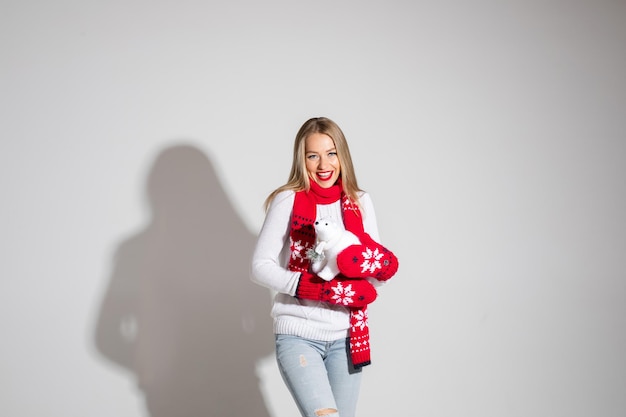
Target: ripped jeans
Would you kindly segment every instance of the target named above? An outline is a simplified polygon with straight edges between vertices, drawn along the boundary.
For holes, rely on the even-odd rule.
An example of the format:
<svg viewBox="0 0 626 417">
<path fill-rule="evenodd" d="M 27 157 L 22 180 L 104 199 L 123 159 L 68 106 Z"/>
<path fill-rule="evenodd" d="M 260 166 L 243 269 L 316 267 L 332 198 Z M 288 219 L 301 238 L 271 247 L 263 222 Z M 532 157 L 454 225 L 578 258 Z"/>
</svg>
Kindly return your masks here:
<svg viewBox="0 0 626 417">
<path fill-rule="evenodd" d="M 305 339 L 297 336 L 285 335 L 276 335 L 276 357 L 281 375 L 297 405 L 302 417 L 354 417 L 359 393 L 362 373 L 361 369 L 354 370 L 349 359 L 348 340 L 344 339 L 329 342 Z"/>
</svg>

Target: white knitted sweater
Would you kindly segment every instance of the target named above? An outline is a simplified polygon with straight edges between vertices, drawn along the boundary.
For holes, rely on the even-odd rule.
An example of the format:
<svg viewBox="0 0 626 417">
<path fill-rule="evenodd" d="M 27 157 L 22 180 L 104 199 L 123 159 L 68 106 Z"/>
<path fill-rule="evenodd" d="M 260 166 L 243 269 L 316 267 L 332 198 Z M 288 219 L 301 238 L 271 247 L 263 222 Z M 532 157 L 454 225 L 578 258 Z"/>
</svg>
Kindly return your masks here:
<svg viewBox="0 0 626 417">
<path fill-rule="evenodd" d="M 274 334 L 287 334 L 315 340 L 330 341 L 347 337 L 349 326 L 349 310 L 342 306 L 320 302 L 294 298 L 301 273 L 288 270 L 287 266 L 291 255 L 289 237 L 291 216 L 295 197 L 294 191 L 285 191 L 278 194 L 271 203 L 258 237 L 251 264 L 251 278 L 253 282 L 268 288 L 275 294 L 271 314 L 274 322 Z M 364 229 L 375 241 L 379 241 L 379 236 L 374 208 L 369 194 L 361 192 L 360 201 Z M 343 225 L 340 201 L 331 204 L 317 205 L 316 218 L 330 217 Z M 371 279 L 376 286 L 379 282 Z"/>
</svg>

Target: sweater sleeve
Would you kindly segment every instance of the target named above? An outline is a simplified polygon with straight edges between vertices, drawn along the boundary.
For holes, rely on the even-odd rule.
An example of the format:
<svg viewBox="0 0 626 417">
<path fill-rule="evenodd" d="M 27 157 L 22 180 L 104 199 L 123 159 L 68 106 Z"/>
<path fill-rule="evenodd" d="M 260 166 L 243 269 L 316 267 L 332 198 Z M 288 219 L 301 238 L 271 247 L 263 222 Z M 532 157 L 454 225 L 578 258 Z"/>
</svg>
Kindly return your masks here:
<svg viewBox="0 0 626 417">
<path fill-rule="evenodd" d="M 362 208 L 363 214 L 363 224 L 365 232 L 369 234 L 374 240 L 380 243 L 380 239 L 376 216 L 373 203 L 369 193 L 363 193 L 359 199 Z"/>
<path fill-rule="evenodd" d="M 251 263 L 251 281 L 280 293 L 295 295 L 300 275 L 299 272 L 291 271 L 286 268 L 289 254 L 289 226 L 295 195 L 294 191 L 285 191 L 276 195 L 269 208 L 258 236 Z"/>
</svg>

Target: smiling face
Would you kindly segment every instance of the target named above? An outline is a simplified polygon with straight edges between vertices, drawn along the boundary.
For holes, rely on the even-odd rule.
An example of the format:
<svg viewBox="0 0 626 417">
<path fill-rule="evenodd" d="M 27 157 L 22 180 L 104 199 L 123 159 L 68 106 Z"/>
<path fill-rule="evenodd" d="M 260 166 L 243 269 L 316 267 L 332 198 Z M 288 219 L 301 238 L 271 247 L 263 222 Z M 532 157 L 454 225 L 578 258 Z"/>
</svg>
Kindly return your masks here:
<svg viewBox="0 0 626 417">
<path fill-rule="evenodd" d="M 310 179 L 314 181 L 323 188 L 328 188 L 335 184 L 340 174 L 340 163 L 335 146 L 334 142 L 330 136 L 320 133 L 312 133 L 305 139 L 305 162 L 307 171 Z"/>
</svg>

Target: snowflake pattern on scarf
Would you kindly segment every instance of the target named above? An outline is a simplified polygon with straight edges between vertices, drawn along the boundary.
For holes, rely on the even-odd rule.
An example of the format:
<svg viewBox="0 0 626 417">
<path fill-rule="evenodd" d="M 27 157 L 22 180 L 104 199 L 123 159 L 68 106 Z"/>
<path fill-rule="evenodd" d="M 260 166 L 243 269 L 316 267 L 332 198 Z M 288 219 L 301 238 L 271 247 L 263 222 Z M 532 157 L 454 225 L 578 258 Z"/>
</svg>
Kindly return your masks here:
<svg viewBox="0 0 626 417">
<path fill-rule="evenodd" d="M 368 326 L 368 314 L 367 310 L 352 310 L 351 313 L 352 318 L 351 322 L 353 323 L 352 327 L 354 331 L 357 327 L 361 330 Z"/>
</svg>

